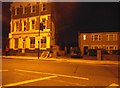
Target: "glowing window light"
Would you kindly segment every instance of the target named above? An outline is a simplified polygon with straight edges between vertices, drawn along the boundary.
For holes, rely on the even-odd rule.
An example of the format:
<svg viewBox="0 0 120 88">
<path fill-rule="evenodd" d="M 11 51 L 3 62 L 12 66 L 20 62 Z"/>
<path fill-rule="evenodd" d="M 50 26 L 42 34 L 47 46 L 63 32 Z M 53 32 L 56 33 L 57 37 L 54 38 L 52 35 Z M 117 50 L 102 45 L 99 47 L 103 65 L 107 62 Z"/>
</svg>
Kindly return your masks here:
<svg viewBox="0 0 120 88">
<path fill-rule="evenodd" d="M 86 40 L 86 35 L 83 35 L 83 40 Z"/>
</svg>

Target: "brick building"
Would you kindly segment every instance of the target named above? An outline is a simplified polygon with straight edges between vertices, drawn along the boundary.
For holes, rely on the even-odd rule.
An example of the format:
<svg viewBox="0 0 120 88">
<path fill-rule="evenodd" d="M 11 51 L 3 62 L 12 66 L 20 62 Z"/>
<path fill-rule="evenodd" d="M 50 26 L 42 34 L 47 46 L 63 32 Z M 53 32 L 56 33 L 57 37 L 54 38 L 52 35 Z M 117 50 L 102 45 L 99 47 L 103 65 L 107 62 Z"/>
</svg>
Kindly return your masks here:
<svg viewBox="0 0 120 88">
<path fill-rule="evenodd" d="M 11 5 L 10 12 L 11 10 L 11 18 L 10 27 L 11 25 L 9 36 L 9 48 L 11 53 L 23 54 L 26 53 L 36 53 L 38 50 L 38 47 L 40 47 L 39 49 L 42 50 L 48 50 L 53 46 L 55 45 L 55 26 L 52 20 L 51 9 L 51 3 L 45 2 L 13 2 Z M 43 31 L 39 30 L 40 28 L 40 23 L 43 23 L 44 26 L 42 27 L 44 28 Z"/>
<path fill-rule="evenodd" d="M 82 55 L 88 55 L 88 50 L 91 49 L 104 49 L 108 51 L 108 53 L 112 53 L 112 50 L 120 50 L 120 40 L 119 42 L 120 38 L 120 32 L 99 32 L 97 33 L 78 33 L 78 38 L 79 48 L 81 49 Z"/>
</svg>

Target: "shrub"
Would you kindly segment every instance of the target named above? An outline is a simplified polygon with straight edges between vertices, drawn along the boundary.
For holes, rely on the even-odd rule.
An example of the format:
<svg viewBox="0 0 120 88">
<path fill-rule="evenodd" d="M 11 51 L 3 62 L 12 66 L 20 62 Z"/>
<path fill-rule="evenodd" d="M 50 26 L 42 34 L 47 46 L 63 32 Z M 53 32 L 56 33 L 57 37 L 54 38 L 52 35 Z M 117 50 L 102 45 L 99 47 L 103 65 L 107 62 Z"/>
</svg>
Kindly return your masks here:
<svg viewBox="0 0 120 88">
<path fill-rule="evenodd" d="M 89 56 L 97 56 L 97 50 L 95 49 L 89 49 Z"/>
<path fill-rule="evenodd" d="M 120 55 L 120 50 L 112 50 L 112 54 Z"/>
</svg>

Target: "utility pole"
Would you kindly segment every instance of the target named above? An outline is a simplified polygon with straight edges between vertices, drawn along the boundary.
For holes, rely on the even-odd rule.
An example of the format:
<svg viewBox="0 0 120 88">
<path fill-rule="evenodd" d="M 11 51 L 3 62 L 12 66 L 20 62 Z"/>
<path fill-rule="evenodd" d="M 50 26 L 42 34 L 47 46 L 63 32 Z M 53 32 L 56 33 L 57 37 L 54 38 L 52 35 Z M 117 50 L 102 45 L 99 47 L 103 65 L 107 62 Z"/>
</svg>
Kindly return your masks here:
<svg viewBox="0 0 120 88">
<path fill-rule="evenodd" d="M 40 22 L 40 14 L 41 10 L 40 9 L 40 4 L 39 6 L 39 32 L 38 33 L 40 39 L 40 31 L 40 30 L 43 31 L 43 24 L 44 23 Z M 39 52 L 40 54 L 40 40 L 39 38 L 38 43 L 38 60 L 40 56 Z"/>
</svg>

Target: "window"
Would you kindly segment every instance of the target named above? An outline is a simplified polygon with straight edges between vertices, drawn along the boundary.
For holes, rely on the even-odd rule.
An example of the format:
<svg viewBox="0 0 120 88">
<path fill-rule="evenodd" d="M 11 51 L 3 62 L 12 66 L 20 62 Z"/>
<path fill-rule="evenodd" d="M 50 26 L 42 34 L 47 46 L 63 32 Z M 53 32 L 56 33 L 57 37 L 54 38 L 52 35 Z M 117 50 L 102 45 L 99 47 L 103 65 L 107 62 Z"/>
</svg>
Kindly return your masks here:
<svg viewBox="0 0 120 88">
<path fill-rule="evenodd" d="M 97 41 L 98 39 L 98 35 L 94 35 L 94 40 Z"/>
<path fill-rule="evenodd" d="M 33 10 L 30 12 L 34 13 L 36 11 L 36 7 L 37 6 L 33 5 L 31 10 Z"/>
<path fill-rule="evenodd" d="M 46 11 L 47 9 L 47 5 L 48 4 L 44 3 L 42 9 L 42 11 Z"/>
<path fill-rule="evenodd" d="M 35 48 L 35 37 L 30 37 L 30 48 Z"/>
<path fill-rule="evenodd" d="M 108 34 L 107 37 L 107 41 L 116 41 L 117 39 L 117 34 Z"/>
<path fill-rule="evenodd" d="M 26 21 L 24 21 L 24 31 L 26 31 Z"/>
<path fill-rule="evenodd" d="M 86 35 L 83 35 L 83 40 L 86 40 Z"/>
<path fill-rule="evenodd" d="M 19 31 L 19 22 L 16 22 L 16 31 Z"/>
<path fill-rule="evenodd" d="M 18 48 L 18 38 L 15 38 L 15 48 Z"/>
<path fill-rule="evenodd" d="M 46 37 L 43 37 L 41 40 L 41 48 L 46 48 Z"/>
<path fill-rule="evenodd" d="M 19 8 L 17 8 L 17 12 L 16 15 L 20 14 L 19 13 Z"/>
<path fill-rule="evenodd" d="M 12 14 L 15 15 L 15 7 L 12 7 Z"/>
<path fill-rule="evenodd" d="M 27 7 L 24 7 L 23 15 L 24 14 L 28 13 L 27 12 Z"/>
<path fill-rule="evenodd" d="M 35 29 L 35 20 L 32 20 L 32 29 Z"/>
<path fill-rule="evenodd" d="M 101 39 L 101 35 L 92 35 L 92 41 L 100 41 Z"/>
<path fill-rule="evenodd" d="M 46 19 L 44 17 L 42 20 L 43 25 L 43 29 L 47 28 L 46 27 Z"/>
</svg>

